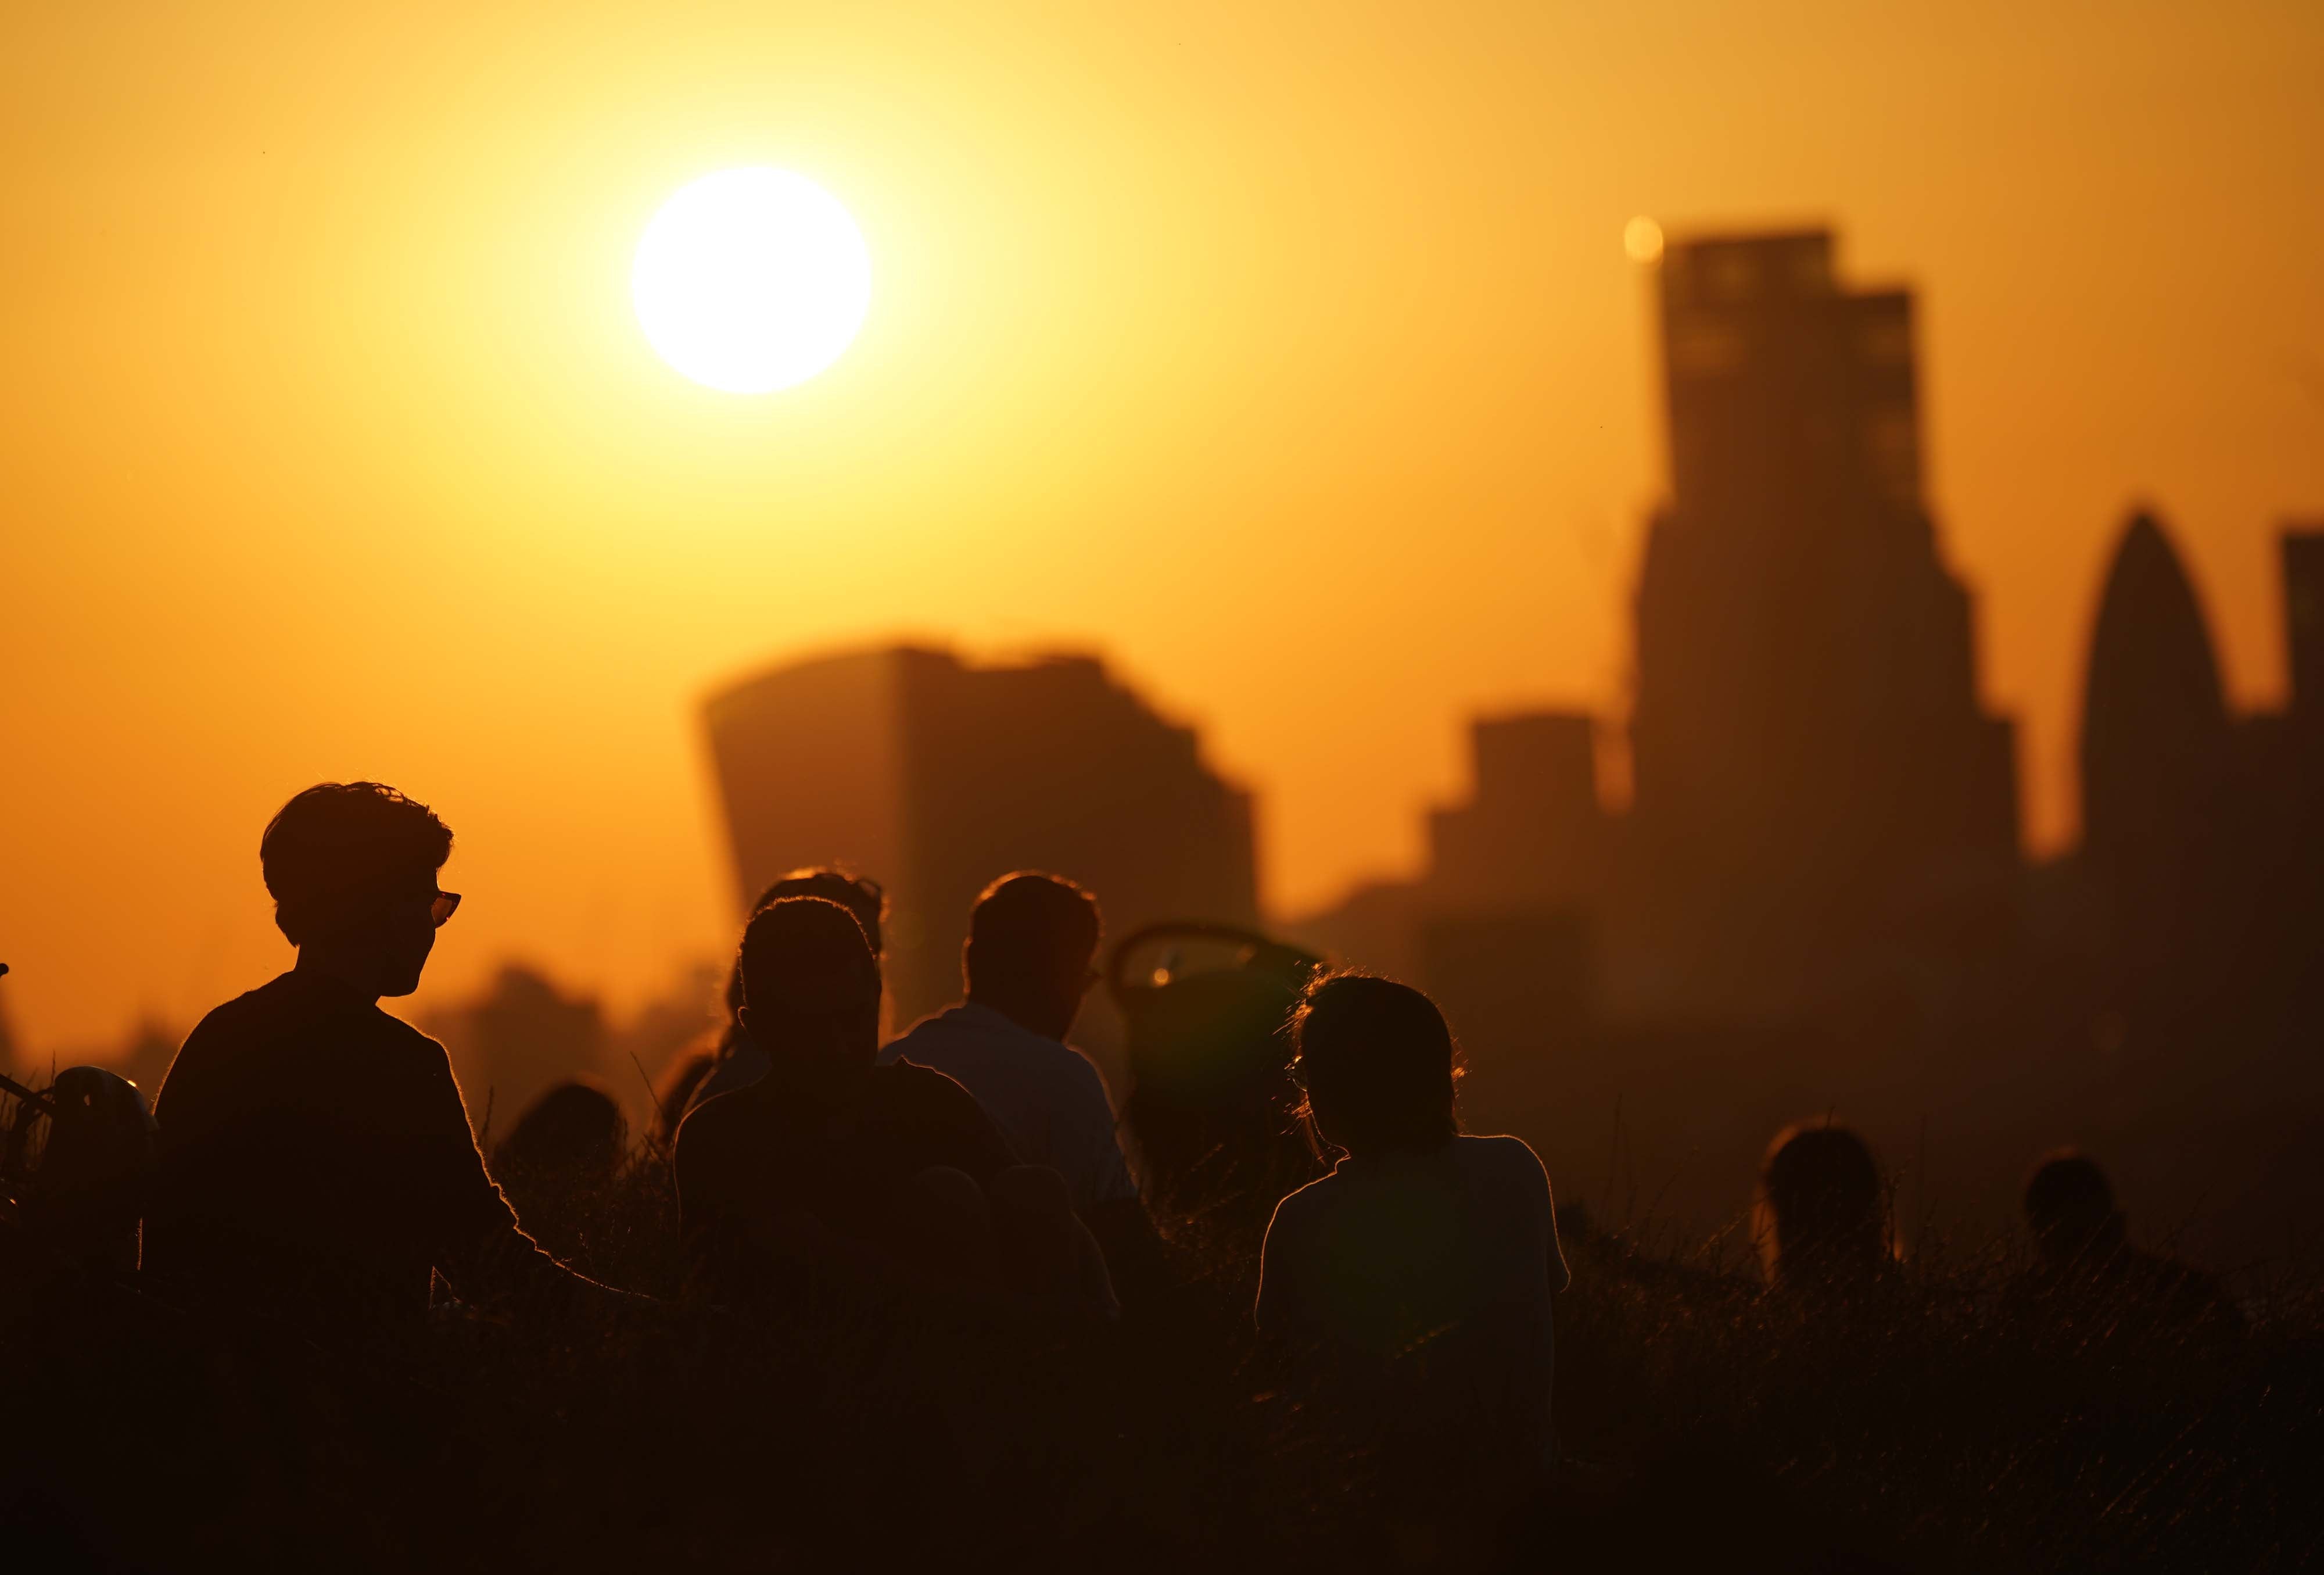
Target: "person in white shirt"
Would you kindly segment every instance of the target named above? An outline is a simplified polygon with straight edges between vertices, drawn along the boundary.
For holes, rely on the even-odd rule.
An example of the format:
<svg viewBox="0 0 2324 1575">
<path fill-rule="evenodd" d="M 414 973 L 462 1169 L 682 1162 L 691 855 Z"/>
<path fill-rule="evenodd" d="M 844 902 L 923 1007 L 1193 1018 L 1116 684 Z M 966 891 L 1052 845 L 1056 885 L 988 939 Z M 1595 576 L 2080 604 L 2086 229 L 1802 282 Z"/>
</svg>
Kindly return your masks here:
<svg viewBox="0 0 2324 1575">
<path fill-rule="evenodd" d="M 1025 1163 L 1052 1168 L 1063 1177 L 1074 1209 L 1105 1247 L 1120 1278 L 1124 1253 L 1144 1253 L 1153 1231 L 1120 1148 L 1113 1107 L 1096 1066 L 1064 1041 L 1096 975 L 1093 964 L 1102 930 L 1095 899 L 1069 879 L 1035 872 L 1017 872 L 994 882 L 978 897 L 963 955 L 965 1002 L 923 1020 L 881 1052 L 883 1064 L 904 1060 L 941 1071 L 966 1088 L 989 1112 Z"/>
<path fill-rule="evenodd" d="M 1547 1176 L 1532 1149 L 1517 1137 L 1462 1135 L 1454 1120 L 1454 1046 L 1443 1015 L 1422 992 L 1383 978 L 1341 972 L 1311 984 L 1293 1019 L 1294 1044 L 1312 1133 L 1342 1153 L 1333 1172 L 1283 1199 L 1266 1236 L 1255 1314 L 1260 1333 L 1300 1387 L 1345 1421 L 1395 1443 L 1397 1457 L 1434 1472 L 1460 1460 L 1459 1478 L 1485 1493 L 1489 1475 L 1517 1489 L 1554 1461 L 1552 1295 L 1568 1288 Z"/>
</svg>

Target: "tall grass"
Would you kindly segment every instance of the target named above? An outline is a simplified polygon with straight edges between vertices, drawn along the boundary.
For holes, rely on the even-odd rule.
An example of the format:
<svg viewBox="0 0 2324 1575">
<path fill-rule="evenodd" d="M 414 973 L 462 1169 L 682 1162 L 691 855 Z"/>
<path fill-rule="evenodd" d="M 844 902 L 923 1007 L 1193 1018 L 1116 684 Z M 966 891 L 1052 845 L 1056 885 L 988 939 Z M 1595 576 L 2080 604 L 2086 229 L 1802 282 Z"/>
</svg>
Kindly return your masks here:
<svg viewBox="0 0 2324 1575">
<path fill-rule="evenodd" d="M 1762 1293 L 1731 1240 L 1683 1250 L 1565 1219 L 1575 1288 L 1558 1303 L 1558 1417 L 1570 1465 L 1514 1514 L 1431 1540 L 1388 1512 L 1369 1458 L 1332 1438 L 1272 1385 L 1247 1338 L 1253 1235 L 1206 1212 L 1175 1220 L 1185 1283 L 1108 1330 L 1035 1329 L 931 1309 L 873 1311 L 810 1284 L 779 1319 L 756 1321 L 683 1306 L 665 1318 L 540 1330 L 448 1311 L 407 1338 L 355 1350 L 322 1350 L 259 1320 L 205 1320 L 122 1288 L 85 1284 L 12 1246 L 0 1272 L 10 1425 L 0 1450 L 0 1566 L 33 1570 L 108 1559 L 115 1568 L 665 1570 L 873 1569 L 1280 1570 L 1503 1564 L 1538 1569 L 2299 1570 L 2324 1554 L 2324 1324 L 2313 1288 L 2282 1287 L 2238 1342 L 2022 1317 L 2006 1255 L 1926 1246 L 1881 1296 L 1812 1309 Z M 602 1190 L 507 1178 L 521 1213 L 547 1245 L 600 1279 L 676 1298 L 682 1289 L 667 1172 L 650 1153 Z"/>
</svg>

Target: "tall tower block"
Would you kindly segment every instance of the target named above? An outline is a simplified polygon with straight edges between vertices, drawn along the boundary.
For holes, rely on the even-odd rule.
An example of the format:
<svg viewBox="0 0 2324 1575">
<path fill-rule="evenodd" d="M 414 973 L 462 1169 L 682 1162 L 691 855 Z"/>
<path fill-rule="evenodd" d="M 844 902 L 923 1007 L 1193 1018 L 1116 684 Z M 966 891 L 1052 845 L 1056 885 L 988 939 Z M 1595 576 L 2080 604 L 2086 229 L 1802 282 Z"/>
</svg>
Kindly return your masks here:
<svg viewBox="0 0 2324 1575">
<path fill-rule="evenodd" d="M 1940 561 L 1925 501 L 1913 296 L 1904 290 L 1849 291 L 1837 280 L 1827 231 L 1683 240 L 1665 250 L 1657 279 L 1670 464 L 1670 504 L 1652 523 L 1638 587 L 1637 684 L 1632 723 L 1635 882 L 1646 894 L 1642 944 L 1665 952 L 1660 974 L 1702 994 L 1691 1008 L 1783 1010 L 1869 939 L 1910 945 L 1934 910 L 2001 884 L 2017 857 L 2013 730 L 1978 700 L 1970 597 Z"/>
</svg>

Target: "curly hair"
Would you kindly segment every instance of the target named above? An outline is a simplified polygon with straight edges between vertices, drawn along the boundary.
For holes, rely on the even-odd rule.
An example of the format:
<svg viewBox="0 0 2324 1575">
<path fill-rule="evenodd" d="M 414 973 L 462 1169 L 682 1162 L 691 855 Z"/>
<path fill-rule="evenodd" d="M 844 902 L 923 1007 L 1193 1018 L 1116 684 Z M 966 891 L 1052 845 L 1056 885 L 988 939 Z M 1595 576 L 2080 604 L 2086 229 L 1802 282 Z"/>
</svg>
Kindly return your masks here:
<svg viewBox="0 0 2324 1575">
<path fill-rule="evenodd" d="M 378 782 L 318 783 L 293 796 L 272 819 L 262 837 L 260 854 L 264 884 L 276 903 L 276 924 L 297 945 L 355 915 L 361 904 L 375 899 L 383 886 L 438 870 L 451 855 L 454 834 L 429 808 Z"/>
</svg>

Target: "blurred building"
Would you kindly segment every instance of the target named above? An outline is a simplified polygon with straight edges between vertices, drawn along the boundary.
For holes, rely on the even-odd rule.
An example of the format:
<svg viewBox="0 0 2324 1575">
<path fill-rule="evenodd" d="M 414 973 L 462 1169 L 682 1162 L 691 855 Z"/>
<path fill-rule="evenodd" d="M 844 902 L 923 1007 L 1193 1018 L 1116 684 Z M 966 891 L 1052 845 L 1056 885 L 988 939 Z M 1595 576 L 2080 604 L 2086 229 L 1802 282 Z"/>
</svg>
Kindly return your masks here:
<svg viewBox="0 0 2324 1575">
<path fill-rule="evenodd" d="M 2098 954 L 2110 1002 L 2144 1020 L 2199 1007 L 2209 1014 L 2271 999 L 2310 966 L 2324 918 L 2324 729 L 2319 719 L 2324 651 L 2319 598 L 2324 596 L 2324 535 L 2287 530 L 2280 545 L 2292 692 L 2284 710 L 2237 716 L 2230 709 L 2201 601 L 2163 521 L 2143 510 L 2127 521 L 2107 575 L 2089 646 L 2080 741 L 2082 837 L 2073 871 L 2091 915 L 2086 944 Z"/>
<path fill-rule="evenodd" d="M 1194 731 L 1165 720 L 1091 657 L 1054 656 L 1018 665 L 973 666 L 943 651 L 896 646 L 779 666 L 712 695 L 704 711 L 742 903 L 791 868 L 835 862 L 883 883 L 890 902 L 887 974 L 897 1020 L 905 1024 L 958 998 L 960 949 L 975 894 L 994 877 L 1018 868 L 1046 869 L 1077 880 L 1099 897 L 1111 939 L 1157 919 L 1196 918 L 1250 923 L 1258 916 L 1250 799 L 1205 766 Z"/>
<path fill-rule="evenodd" d="M 2324 522 L 2285 530 L 2281 547 L 2291 694 L 2281 712 L 2236 713 L 2192 576 L 2157 514 L 2130 516 L 2105 565 L 2089 644 L 2080 746 L 2082 846 L 2034 866 L 2020 859 L 2012 727 L 1978 702 L 1971 598 L 1944 565 L 1924 498 L 1911 296 L 1843 288 L 1823 232 L 1701 240 L 1668 247 L 1658 280 L 1671 464 L 1669 503 L 1653 520 L 1640 568 L 1627 808 L 1600 801 L 1592 750 L 1612 729 L 1568 713 L 1490 718 L 1472 724 L 1473 792 L 1428 817 L 1428 866 L 1290 924 L 1298 940 L 1424 986 L 1443 1004 L 1469 1058 L 1463 1119 L 1526 1135 L 1563 1177 L 1586 1155 L 1609 1205 L 1722 1218 L 1774 1128 L 1805 1113 L 1840 1109 L 1913 1162 L 1919 1195 L 1959 1201 L 1990 1225 L 2015 1219 L 2017 1165 L 2064 1141 L 2113 1156 L 2131 1187 L 2199 1218 L 2212 1249 L 2232 1256 L 2281 1249 L 2267 1233 L 2324 1212 L 2324 1169 L 2315 1165 L 2324 956 Z"/>
<path fill-rule="evenodd" d="M 1443 1007 L 1472 1074 L 1464 1098 L 1464 1117 L 1481 1129 L 1509 1130 L 1548 1098 L 1559 1055 L 1592 1030 L 1597 1006 L 1596 913 L 1604 900 L 1617 826 L 1601 806 L 1597 782 L 1595 724 L 1586 714 L 1546 711 L 1480 718 L 1471 724 L 1471 791 L 1466 801 L 1433 810 L 1428 816 L 1430 864 L 1421 880 L 1366 885 L 1334 909 L 1293 922 L 1296 937 L 1346 962 L 1417 983 Z"/>
<path fill-rule="evenodd" d="M 1669 505 L 1651 521 L 1637 595 L 1637 683 L 1630 727 L 1634 801 L 1618 894 L 1624 972 L 1641 1007 L 1729 1015 L 1798 1011 L 1858 958 L 1934 959 L 2006 939 L 2007 890 L 2019 857 L 2013 727 L 1978 702 L 1970 597 L 1941 561 L 1923 490 L 1912 295 L 1901 290 L 1853 292 L 1836 280 L 1830 234 L 1816 231 L 1683 241 L 1665 250 L 1658 276 L 1671 475 Z"/>
<path fill-rule="evenodd" d="M 1543 712 L 1479 719 L 1471 725 L 1473 791 L 1467 803 L 1431 811 L 1428 820 L 1432 885 L 1439 905 L 1474 911 L 1515 908 L 1578 909 L 1594 904 L 1601 894 L 1609 853 L 1608 820 L 1599 800 L 1593 719 L 1582 713 Z"/>
<path fill-rule="evenodd" d="M 1304 932 L 1322 941 L 1342 931 L 1385 952 L 1383 913 L 1402 902 L 1408 957 L 1428 956 L 1429 977 L 1485 974 L 1477 959 L 1530 924 L 1532 945 L 1556 949 L 1534 969 L 1536 987 L 1496 1011 L 1578 1021 L 1603 1008 L 1628 1020 L 1739 1021 L 1812 1016 L 1838 998 L 1913 998 L 1913 1012 L 1942 1011 L 2012 947 L 2019 852 L 2014 727 L 1979 704 L 1970 596 L 1941 562 L 1924 497 L 1912 295 L 1846 289 L 1834 275 L 1832 236 L 1812 231 L 1682 241 L 1665 249 L 1657 278 L 1670 458 L 1670 502 L 1651 522 L 1636 597 L 1636 689 L 1628 731 L 1631 805 L 1617 816 L 1599 803 L 1591 718 L 1552 713 L 1477 723 L 1473 800 L 1431 815 L 1429 870 L 1407 889 L 1374 888 L 1362 906 L 1308 921 Z"/>
<path fill-rule="evenodd" d="M 2237 785 L 2235 734 L 2207 621 L 2180 557 L 2155 515 L 2139 511 L 2127 521 L 2105 579 L 2089 648 L 2079 754 L 2083 855 L 2098 876 L 2117 889 L 2114 905 L 2126 912 L 2168 909 L 2185 903 L 2218 854 L 2213 843 L 2226 827 L 2228 799 Z"/>
<path fill-rule="evenodd" d="M 2285 599 L 2285 619 L 2292 692 L 2290 712 L 2298 729 L 2310 740 L 2324 739 L 2324 521 L 2309 525 L 2286 527 L 2281 538 L 2281 561 Z"/>
<path fill-rule="evenodd" d="M 2088 661 L 2080 754 L 2083 840 L 2086 850 L 2110 859 L 2136 858 L 2214 813 L 2227 783 L 2232 725 L 2209 628 L 2190 579 L 2157 517 L 2142 511 L 2128 520 L 2106 577 Z"/>
</svg>

